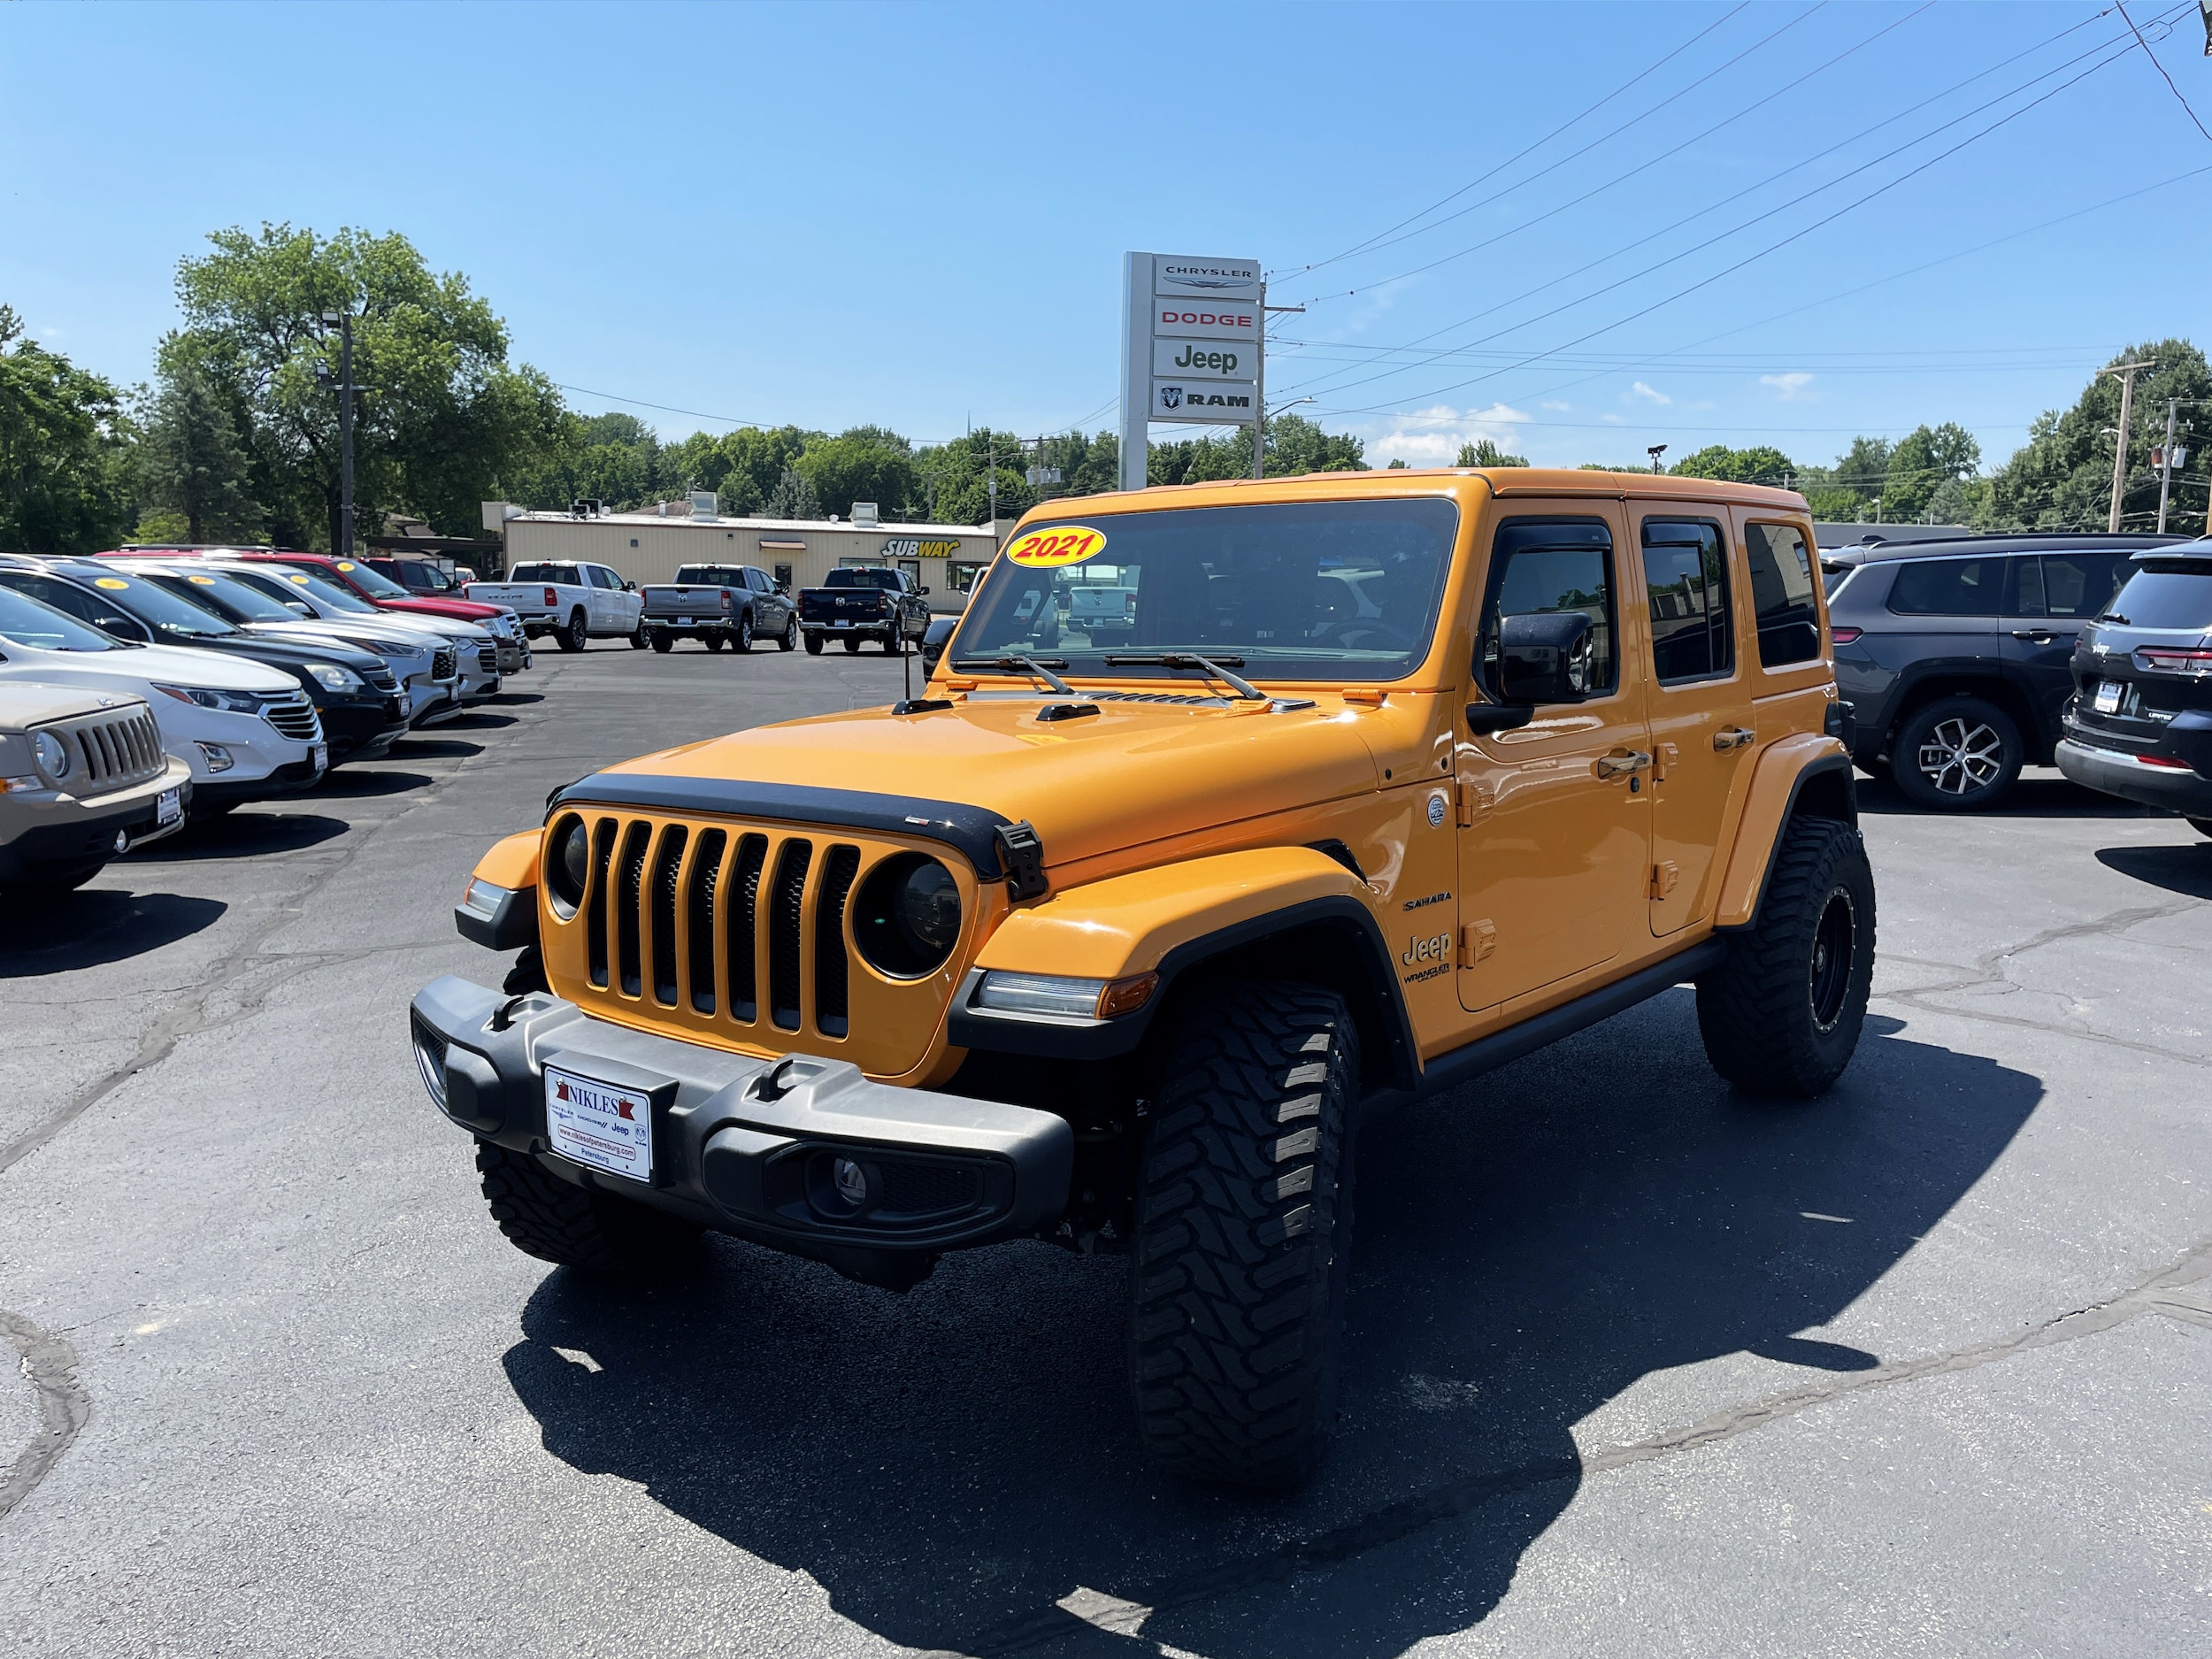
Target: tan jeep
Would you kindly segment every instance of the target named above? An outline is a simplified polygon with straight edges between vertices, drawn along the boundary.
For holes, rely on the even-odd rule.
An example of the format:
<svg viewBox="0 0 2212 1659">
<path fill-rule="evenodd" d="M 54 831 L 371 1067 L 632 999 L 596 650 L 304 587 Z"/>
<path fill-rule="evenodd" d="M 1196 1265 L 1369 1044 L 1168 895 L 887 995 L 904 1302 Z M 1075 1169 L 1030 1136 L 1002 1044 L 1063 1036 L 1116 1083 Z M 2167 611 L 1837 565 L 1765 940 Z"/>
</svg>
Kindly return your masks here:
<svg viewBox="0 0 2212 1659">
<path fill-rule="evenodd" d="M 15 903 L 55 898 L 82 885 L 112 859 L 137 846 L 181 829 L 188 812 L 192 784 L 187 763 L 165 753 L 154 715 L 140 697 L 27 682 L 0 682 L 0 895 Z"/>
<path fill-rule="evenodd" d="M 1801 1097 L 1827 1089 L 1853 1055 L 1869 992 L 1875 918 L 1804 503 L 1793 494 L 1686 479 L 1518 469 L 1374 472 L 1148 491 L 1053 503 L 1026 518 L 990 567 L 921 698 L 749 731 L 625 762 L 555 793 L 541 826 L 502 841 L 480 864 L 456 914 L 465 934 L 521 956 L 503 993 L 446 977 L 415 998 L 412 1040 L 431 1095 L 472 1135 L 492 1214 L 524 1251 L 591 1271 L 665 1267 L 710 1229 L 817 1258 L 871 1283 L 910 1286 L 946 1250 L 1022 1237 L 1129 1254 L 1134 1407 L 1147 1445 L 1171 1471 L 1257 1486 L 1294 1483 L 1315 1463 L 1330 1417 L 1351 1215 L 1350 1140 L 1364 1106 L 1437 1093 L 1686 980 L 1713 1064 L 1749 1092 Z"/>
</svg>

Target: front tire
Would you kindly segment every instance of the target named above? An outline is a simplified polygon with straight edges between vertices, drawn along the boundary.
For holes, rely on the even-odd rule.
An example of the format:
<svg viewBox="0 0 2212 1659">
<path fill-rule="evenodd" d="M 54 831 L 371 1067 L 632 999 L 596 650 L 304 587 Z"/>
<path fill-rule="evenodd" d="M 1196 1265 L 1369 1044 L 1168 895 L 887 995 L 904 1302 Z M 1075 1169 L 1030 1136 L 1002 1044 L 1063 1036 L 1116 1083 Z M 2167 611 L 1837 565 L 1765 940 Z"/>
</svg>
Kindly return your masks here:
<svg viewBox="0 0 2212 1659">
<path fill-rule="evenodd" d="M 588 626 L 586 612 L 580 608 L 572 613 L 565 626 L 557 635 L 560 649 L 565 653 L 578 653 L 585 650 L 588 643 Z"/>
<path fill-rule="evenodd" d="M 1141 1156 L 1133 1246 L 1131 1364 L 1140 1433 L 1152 1459 L 1176 1475 L 1250 1487 L 1284 1489 L 1302 1482 L 1320 1463 L 1333 1413 L 1352 1214 L 1351 1125 L 1360 1073 L 1357 1033 L 1346 1002 L 1333 992 L 1304 984 L 1233 984 L 1189 1008 L 1172 1041 Z"/>
<path fill-rule="evenodd" d="M 1961 695 L 1938 699 L 1910 713 L 1899 726 L 1890 746 L 1893 777 L 1901 793 L 1924 809 L 1952 811 L 1982 810 L 1996 804 L 2012 787 L 2024 761 L 2024 746 L 2017 726 L 2003 710 L 1982 697 Z"/>
<path fill-rule="evenodd" d="M 788 618 L 783 633 L 779 636 L 778 644 L 780 650 L 787 653 L 796 649 L 800 640 L 800 628 L 795 616 Z"/>
<path fill-rule="evenodd" d="M 492 1216 L 509 1241 L 528 1256 L 598 1275 L 634 1278 L 666 1277 L 687 1265 L 698 1248 L 701 1230 L 651 1209 L 564 1180 L 526 1156 L 480 1140 L 475 1157 L 480 1185 Z"/>
<path fill-rule="evenodd" d="M 1876 901 L 1870 866 L 1856 827 L 1834 820 L 1799 818 L 1789 824 L 1776 854 L 1755 924 L 1732 937 L 1724 963 L 1696 982 L 1699 1025 L 1709 1062 L 1720 1075 L 1750 1093 L 1780 1098 L 1810 1098 L 1827 1091 L 1849 1063 L 1860 1036 L 1870 995 L 1875 943 Z"/>
<path fill-rule="evenodd" d="M 627 640 L 633 649 L 641 650 L 647 648 L 649 639 L 644 625 L 641 619 Z"/>
</svg>

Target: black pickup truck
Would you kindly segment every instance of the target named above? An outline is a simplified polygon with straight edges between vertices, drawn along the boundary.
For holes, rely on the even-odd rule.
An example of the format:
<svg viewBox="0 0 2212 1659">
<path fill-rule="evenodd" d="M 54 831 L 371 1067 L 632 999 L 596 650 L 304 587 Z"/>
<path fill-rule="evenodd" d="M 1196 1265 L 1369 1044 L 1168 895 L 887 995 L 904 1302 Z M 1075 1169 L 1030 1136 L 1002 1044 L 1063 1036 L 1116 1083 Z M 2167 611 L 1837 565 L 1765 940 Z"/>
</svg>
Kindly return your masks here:
<svg viewBox="0 0 2212 1659">
<path fill-rule="evenodd" d="M 824 587 L 803 589 L 800 594 L 800 620 L 808 652 L 818 655 L 831 638 L 841 639 L 848 652 L 856 652 L 864 641 L 873 641 L 888 652 L 903 649 L 895 640 L 910 643 L 923 639 L 930 621 L 926 587 L 916 587 L 903 571 L 890 567 L 849 567 L 830 571 Z"/>
</svg>

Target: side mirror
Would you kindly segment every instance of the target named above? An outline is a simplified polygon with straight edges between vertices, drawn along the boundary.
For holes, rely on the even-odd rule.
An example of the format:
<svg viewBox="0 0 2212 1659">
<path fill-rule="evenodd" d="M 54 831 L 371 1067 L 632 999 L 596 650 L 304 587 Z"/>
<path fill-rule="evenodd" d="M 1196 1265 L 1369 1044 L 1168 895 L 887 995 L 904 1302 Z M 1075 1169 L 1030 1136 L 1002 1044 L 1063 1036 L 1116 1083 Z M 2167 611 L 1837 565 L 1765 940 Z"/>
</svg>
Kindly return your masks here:
<svg viewBox="0 0 2212 1659">
<path fill-rule="evenodd" d="M 923 586 L 918 588 L 918 593 L 919 596 L 927 597 L 931 592 L 931 588 L 926 586 Z"/>
<path fill-rule="evenodd" d="M 133 618 L 119 615 L 110 614 L 97 618 L 97 625 L 102 630 L 117 638 L 136 644 L 150 644 L 152 637 L 149 630 Z"/>
<path fill-rule="evenodd" d="M 1595 669 L 1595 634 L 1590 617 L 1578 611 L 1505 616 L 1500 625 L 1499 694 L 1502 703 L 1527 706 L 1580 703 L 1593 695 Z"/>
<path fill-rule="evenodd" d="M 289 609 L 303 618 L 312 619 L 315 614 L 311 607 L 303 602 L 296 601 L 285 601 L 286 608 Z"/>
<path fill-rule="evenodd" d="M 623 590 L 626 592 L 636 592 L 636 585 L 634 581 L 625 580 L 623 584 Z"/>
</svg>

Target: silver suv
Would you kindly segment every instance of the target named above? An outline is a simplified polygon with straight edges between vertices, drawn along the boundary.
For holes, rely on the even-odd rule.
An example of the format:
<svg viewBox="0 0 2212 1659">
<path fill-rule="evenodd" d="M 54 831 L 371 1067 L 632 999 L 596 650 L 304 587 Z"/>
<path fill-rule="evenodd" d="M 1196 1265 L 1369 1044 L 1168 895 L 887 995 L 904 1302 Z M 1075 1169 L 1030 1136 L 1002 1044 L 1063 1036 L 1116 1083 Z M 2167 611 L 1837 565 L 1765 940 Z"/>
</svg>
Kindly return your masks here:
<svg viewBox="0 0 2212 1659">
<path fill-rule="evenodd" d="M 166 754 L 153 714 L 143 699 L 121 695 L 22 684 L 0 686 L 0 890 L 17 901 L 54 896 L 80 886 L 115 856 L 182 827 L 188 808 L 192 778 L 187 762 Z"/>
</svg>

